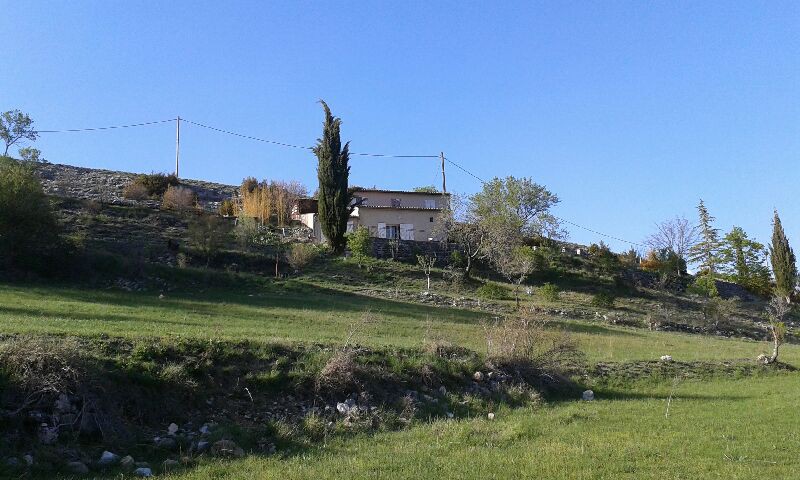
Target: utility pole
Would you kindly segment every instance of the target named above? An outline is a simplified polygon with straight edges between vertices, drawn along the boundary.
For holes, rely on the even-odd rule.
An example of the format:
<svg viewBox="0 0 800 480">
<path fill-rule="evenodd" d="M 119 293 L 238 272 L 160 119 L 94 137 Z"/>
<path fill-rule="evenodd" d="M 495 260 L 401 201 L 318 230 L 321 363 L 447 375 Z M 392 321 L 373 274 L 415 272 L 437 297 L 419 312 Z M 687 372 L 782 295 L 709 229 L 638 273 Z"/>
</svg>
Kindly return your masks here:
<svg viewBox="0 0 800 480">
<path fill-rule="evenodd" d="M 447 193 L 446 186 L 445 165 L 445 158 L 443 152 L 440 152 L 441 165 L 442 181 L 442 193 L 445 194 Z"/>
<path fill-rule="evenodd" d="M 180 117 L 178 116 L 176 120 L 176 146 L 175 169 L 175 176 L 179 178 L 179 163 L 180 141 Z"/>
</svg>

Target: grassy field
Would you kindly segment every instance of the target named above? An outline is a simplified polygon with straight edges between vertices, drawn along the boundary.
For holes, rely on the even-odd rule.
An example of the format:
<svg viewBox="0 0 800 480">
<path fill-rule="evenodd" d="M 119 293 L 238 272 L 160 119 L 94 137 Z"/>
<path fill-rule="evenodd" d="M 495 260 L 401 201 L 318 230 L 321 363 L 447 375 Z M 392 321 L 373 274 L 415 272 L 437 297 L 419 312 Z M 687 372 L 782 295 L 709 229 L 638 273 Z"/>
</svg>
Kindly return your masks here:
<svg viewBox="0 0 800 480">
<path fill-rule="evenodd" d="M 624 393 L 598 392 L 599 400 L 592 402 L 569 402 L 513 411 L 500 409 L 495 420 L 475 419 L 436 422 L 405 431 L 338 440 L 290 458 L 256 457 L 229 463 L 207 463 L 194 470 L 171 477 L 180 479 L 265 478 L 304 479 L 377 478 L 485 479 L 490 478 L 604 479 L 795 478 L 800 465 L 800 417 L 792 412 L 800 392 L 800 375 L 780 374 L 760 378 L 679 383 L 674 390 L 671 384 L 634 386 Z"/>
<path fill-rule="evenodd" d="M 489 318 L 488 314 L 473 311 L 435 307 L 385 300 L 308 285 L 298 281 L 276 283 L 245 283 L 241 286 L 189 289 L 169 293 L 162 299 L 155 293 L 127 292 L 116 290 L 92 290 L 58 286 L 25 286 L 0 284 L 0 322 L 5 333 L 45 333 L 134 337 L 182 337 L 266 341 L 290 341 L 332 343 L 342 342 L 366 311 L 373 313 L 374 321 L 360 327 L 357 341 L 366 345 L 420 346 L 427 339 L 440 339 L 479 351 L 486 347 L 482 323 Z M 599 321 L 588 321 L 554 319 L 554 325 L 572 331 L 590 361 L 654 360 L 667 353 L 677 360 L 710 360 L 753 359 L 768 348 L 767 343 L 693 335 L 659 332 L 611 326 Z M 800 367 L 800 346 L 788 345 L 783 348 L 782 360 Z"/>
</svg>

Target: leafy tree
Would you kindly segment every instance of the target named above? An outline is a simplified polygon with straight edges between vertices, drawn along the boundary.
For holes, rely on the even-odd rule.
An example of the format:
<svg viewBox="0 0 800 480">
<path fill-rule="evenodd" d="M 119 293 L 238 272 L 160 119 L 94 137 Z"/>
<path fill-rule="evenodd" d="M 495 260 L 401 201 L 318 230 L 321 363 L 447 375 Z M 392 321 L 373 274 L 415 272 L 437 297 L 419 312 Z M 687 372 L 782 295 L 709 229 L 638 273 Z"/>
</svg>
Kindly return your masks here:
<svg viewBox="0 0 800 480">
<path fill-rule="evenodd" d="M 689 253 L 691 247 L 699 241 L 698 227 L 690 223 L 685 217 L 676 217 L 656 224 L 656 230 L 645 242 L 650 248 L 657 251 L 667 249 L 675 253 L 682 261 L 674 264 L 679 269 L 683 264 L 683 270 L 675 271 L 678 276 L 686 273 L 685 268 Z"/>
<path fill-rule="evenodd" d="M 31 147 L 24 147 L 19 150 L 19 158 L 23 161 L 31 162 L 36 163 L 47 163 L 47 160 L 41 157 L 41 150 Z"/>
<path fill-rule="evenodd" d="M 312 149 L 318 159 L 318 178 L 319 182 L 318 199 L 318 214 L 322 231 L 330 243 L 332 249 L 335 254 L 340 254 L 344 252 L 346 243 L 345 236 L 348 219 L 353 210 L 353 193 L 348 187 L 350 169 L 349 164 L 349 141 L 342 146 L 340 136 L 341 119 L 333 116 L 328 106 L 324 101 L 320 100 L 325 113 L 325 118 L 322 137 L 318 139 L 317 145 Z"/>
<path fill-rule="evenodd" d="M 512 231 L 521 237 L 544 237 L 553 239 L 560 238 L 565 235 L 557 218 L 550 213 L 551 208 L 559 203 L 558 197 L 543 186 L 535 183 L 529 178 L 517 178 L 510 176 L 503 179 L 495 178 L 483 185 L 482 191 L 472 196 L 471 200 L 474 205 L 474 215 L 492 230 L 500 223 L 506 227 L 501 229 L 506 233 Z"/>
<path fill-rule="evenodd" d="M 700 271 L 714 277 L 719 263 L 719 250 L 721 243 L 719 239 L 719 230 L 713 226 L 715 218 L 710 215 L 702 199 L 698 205 L 699 221 L 699 231 L 700 237 L 699 241 L 689 248 L 689 261 L 693 262 L 698 264 Z"/>
<path fill-rule="evenodd" d="M 789 303 L 794 292 L 797 281 L 797 272 L 795 256 L 783 229 L 777 210 L 774 213 L 773 225 L 772 242 L 770 249 L 770 256 L 773 272 L 775 279 L 776 293 L 785 299 Z"/>
<path fill-rule="evenodd" d="M 749 238 L 742 228 L 734 226 L 732 230 L 724 237 L 720 251 L 720 257 L 722 270 L 731 280 L 753 292 L 763 295 L 769 294 L 770 284 L 770 273 L 766 264 L 767 252 L 764 245 Z"/>
<path fill-rule="evenodd" d="M 5 147 L 4 156 L 8 156 L 8 151 L 11 146 L 22 140 L 26 140 L 35 141 L 38 137 L 38 133 L 33 127 L 33 120 L 26 114 L 18 110 L 11 110 L 0 114 L 0 138 L 5 142 Z"/>
<path fill-rule="evenodd" d="M 426 186 L 422 186 L 414 187 L 413 190 L 415 192 L 436 194 L 441 192 L 433 185 L 428 185 Z"/>
<path fill-rule="evenodd" d="M 60 252 L 63 247 L 59 234 L 59 227 L 49 201 L 44 193 L 41 184 L 29 166 L 6 158 L 0 158 L 0 270 L 30 270 L 42 272 L 51 268 L 58 263 L 53 261 L 53 257 Z"/>
<path fill-rule="evenodd" d="M 686 264 L 675 252 L 667 248 L 657 250 L 650 250 L 647 255 L 640 263 L 642 270 L 658 274 L 660 283 L 662 288 L 668 286 L 679 275 L 675 272 L 686 272 Z"/>
<path fill-rule="evenodd" d="M 610 274 L 618 270 L 621 265 L 619 257 L 611 251 L 609 247 L 602 241 L 598 244 L 593 244 L 589 246 L 588 251 L 592 264 L 596 266 L 601 273 Z"/>
</svg>

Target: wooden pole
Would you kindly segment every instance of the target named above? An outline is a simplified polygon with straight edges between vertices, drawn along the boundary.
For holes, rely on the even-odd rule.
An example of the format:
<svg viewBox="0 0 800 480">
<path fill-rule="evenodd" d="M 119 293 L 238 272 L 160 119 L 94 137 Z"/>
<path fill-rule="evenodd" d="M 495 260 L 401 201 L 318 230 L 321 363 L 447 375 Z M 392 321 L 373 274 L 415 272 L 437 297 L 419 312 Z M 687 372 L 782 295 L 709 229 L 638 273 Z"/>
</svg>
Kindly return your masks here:
<svg viewBox="0 0 800 480">
<path fill-rule="evenodd" d="M 179 162 L 180 140 L 180 117 L 178 116 L 176 120 L 176 146 L 175 169 L 175 176 L 179 178 Z"/>
<path fill-rule="evenodd" d="M 447 193 L 446 186 L 445 164 L 445 158 L 443 152 L 440 152 L 441 165 L 442 181 L 442 193 Z"/>
</svg>

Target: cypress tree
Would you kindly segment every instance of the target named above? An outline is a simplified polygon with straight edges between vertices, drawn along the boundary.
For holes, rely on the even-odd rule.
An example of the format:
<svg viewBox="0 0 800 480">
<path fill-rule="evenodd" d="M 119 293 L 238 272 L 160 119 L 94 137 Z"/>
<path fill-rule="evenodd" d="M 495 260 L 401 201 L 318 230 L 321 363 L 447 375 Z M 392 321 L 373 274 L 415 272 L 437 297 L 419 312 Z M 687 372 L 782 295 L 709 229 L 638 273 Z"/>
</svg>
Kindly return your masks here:
<svg viewBox="0 0 800 480">
<path fill-rule="evenodd" d="M 795 286 L 797 281 L 797 273 L 795 256 L 786 236 L 776 209 L 774 213 L 773 225 L 772 242 L 770 246 L 770 258 L 775 279 L 776 285 L 776 293 L 790 301 L 791 296 L 795 290 Z"/>
<path fill-rule="evenodd" d="M 312 149 L 318 160 L 318 178 L 319 182 L 318 197 L 318 214 L 322 231 L 330 244 L 334 253 L 339 254 L 344 252 L 346 241 L 345 236 L 348 218 L 352 212 L 351 201 L 351 194 L 348 189 L 349 179 L 349 141 L 342 148 L 340 136 L 341 119 L 332 115 L 328 106 L 324 101 L 320 100 L 325 113 L 325 118 L 322 137 L 317 140 L 317 145 Z"/>
<path fill-rule="evenodd" d="M 701 198 L 698 209 L 700 224 L 699 223 L 701 239 L 698 243 L 690 248 L 689 253 L 689 260 L 698 264 L 700 269 L 713 278 L 715 274 L 717 265 L 719 262 L 719 249 L 721 244 L 719 240 L 719 230 L 713 227 L 714 217 L 710 215 Z"/>
</svg>

